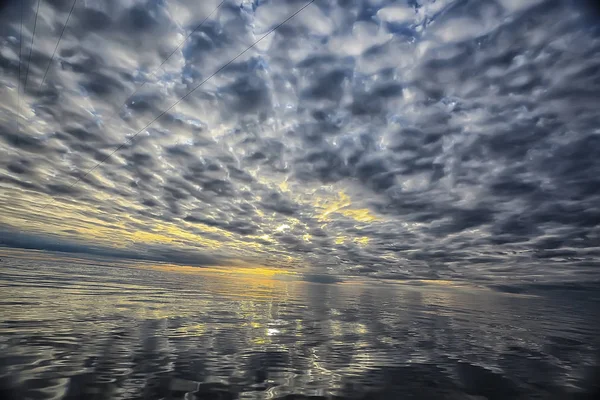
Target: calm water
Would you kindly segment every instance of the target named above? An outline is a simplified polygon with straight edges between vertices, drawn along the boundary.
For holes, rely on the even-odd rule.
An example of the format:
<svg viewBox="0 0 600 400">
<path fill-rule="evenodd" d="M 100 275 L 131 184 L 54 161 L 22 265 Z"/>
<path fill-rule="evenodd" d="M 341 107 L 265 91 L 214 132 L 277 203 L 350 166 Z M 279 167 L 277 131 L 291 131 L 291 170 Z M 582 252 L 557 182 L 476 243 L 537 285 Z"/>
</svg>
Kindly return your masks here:
<svg viewBox="0 0 600 400">
<path fill-rule="evenodd" d="M 0 263 L 0 399 L 67 399 L 144 398 L 233 399 L 302 398 L 306 396 L 382 399 L 409 398 L 436 399 L 587 398 L 592 386 L 598 328 L 597 300 L 580 293 L 576 299 L 566 293 L 549 293 L 541 297 L 500 293 L 481 288 L 366 282 L 322 284 L 273 277 L 266 274 L 223 274 L 192 269 L 174 272 L 161 267 L 111 264 L 33 253 L 28 261 L 9 252 Z"/>
</svg>

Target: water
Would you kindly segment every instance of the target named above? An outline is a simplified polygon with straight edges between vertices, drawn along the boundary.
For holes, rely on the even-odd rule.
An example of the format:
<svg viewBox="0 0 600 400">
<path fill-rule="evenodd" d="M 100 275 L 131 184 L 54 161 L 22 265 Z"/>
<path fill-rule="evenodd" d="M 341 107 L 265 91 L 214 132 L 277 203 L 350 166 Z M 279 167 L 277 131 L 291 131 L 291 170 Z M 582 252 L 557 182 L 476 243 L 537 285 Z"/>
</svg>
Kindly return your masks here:
<svg viewBox="0 0 600 400">
<path fill-rule="evenodd" d="M 0 399 L 139 399 L 144 398 L 237 399 L 303 398 L 308 395 L 329 398 L 393 399 L 397 398 L 448 399 L 585 398 L 593 388 L 593 366 L 597 364 L 598 303 L 592 296 L 549 293 L 543 296 L 527 296 L 495 292 L 485 288 L 450 285 L 446 282 L 434 284 L 379 283 L 356 280 L 332 284 L 311 283 L 258 270 L 256 274 L 224 273 L 188 267 L 180 270 L 163 266 L 94 261 L 40 253 L 6 252 L 0 264 Z"/>
</svg>

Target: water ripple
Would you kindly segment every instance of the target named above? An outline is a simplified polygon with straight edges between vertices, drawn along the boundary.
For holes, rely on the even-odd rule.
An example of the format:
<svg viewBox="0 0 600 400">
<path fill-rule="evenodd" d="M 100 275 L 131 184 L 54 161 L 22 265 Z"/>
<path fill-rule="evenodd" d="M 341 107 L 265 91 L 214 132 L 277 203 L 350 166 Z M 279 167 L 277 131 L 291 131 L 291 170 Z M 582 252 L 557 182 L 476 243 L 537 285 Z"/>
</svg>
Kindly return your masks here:
<svg viewBox="0 0 600 400">
<path fill-rule="evenodd" d="M 591 390 L 596 363 L 598 304 L 556 297 L 528 297 L 479 289 L 368 283 L 346 284 L 324 284 L 202 272 L 182 274 L 145 266 L 75 264 L 49 260 L 41 265 L 20 260 L 18 264 L 4 263 L 0 278 L 3 295 L 0 306 L 0 399 L 68 399 L 160 399 L 254 399 L 351 398 L 355 399 L 414 398 L 472 399 L 557 398 L 582 398 Z"/>
</svg>

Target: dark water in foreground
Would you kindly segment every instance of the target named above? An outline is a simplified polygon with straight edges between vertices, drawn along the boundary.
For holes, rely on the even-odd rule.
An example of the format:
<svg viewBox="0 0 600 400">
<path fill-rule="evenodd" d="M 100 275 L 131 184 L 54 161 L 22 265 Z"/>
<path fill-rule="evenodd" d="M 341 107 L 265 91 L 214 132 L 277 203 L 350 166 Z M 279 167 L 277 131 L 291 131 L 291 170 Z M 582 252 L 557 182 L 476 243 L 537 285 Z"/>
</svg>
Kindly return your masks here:
<svg viewBox="0 0 600 400">
<path fill-rule="evenodd" d="M 422 286 L 357 282 L 325 284 L 273 279 L 265 270 L 258 274 L 178 273 L 147 267 L 130 267 L 52 258 L 38 254 L 33 262 L 3 255 L 0 270 L 0 399 L 133 399 L 140 398 L 235 399 L 301 398 L 313 396 L 365 399 L 443 399 L 592 398 L 593 368 L 597 363 L 595 348 L 598 316 L 593 299 L 571 299 L 567 294 L 527 297 L 481 289 L 429 284 Z"/>
</svg>

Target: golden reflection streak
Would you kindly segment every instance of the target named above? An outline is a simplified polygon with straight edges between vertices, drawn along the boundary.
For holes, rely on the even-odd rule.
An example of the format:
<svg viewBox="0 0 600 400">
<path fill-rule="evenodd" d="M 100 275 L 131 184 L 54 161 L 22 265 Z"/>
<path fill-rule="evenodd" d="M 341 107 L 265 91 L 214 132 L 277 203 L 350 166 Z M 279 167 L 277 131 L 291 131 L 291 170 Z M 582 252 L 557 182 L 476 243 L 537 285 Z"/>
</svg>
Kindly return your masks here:
<svg viewBox="0 0 600 400">
<path fill-rule="evenodd" d="M 281 269 L 259 266 L 247 266 L 243 267 L 231 266 L 215 266 L 201 267 L 185 266 L 173 264 L 153 264 L 149 265 L 143 265 L 142 267 L 161 271 L 200 275 L 207 274 L 223 274 L 228 275 L 232 274 L 239 275 L 248 275 L 272 278 L 281 275 L 298 275 L 298 273 Z"/>
</svg>

